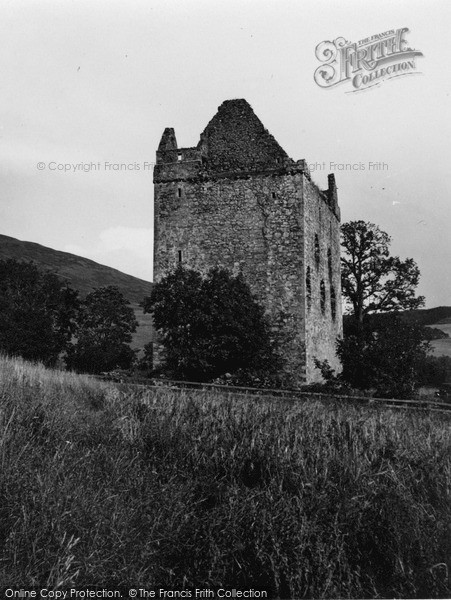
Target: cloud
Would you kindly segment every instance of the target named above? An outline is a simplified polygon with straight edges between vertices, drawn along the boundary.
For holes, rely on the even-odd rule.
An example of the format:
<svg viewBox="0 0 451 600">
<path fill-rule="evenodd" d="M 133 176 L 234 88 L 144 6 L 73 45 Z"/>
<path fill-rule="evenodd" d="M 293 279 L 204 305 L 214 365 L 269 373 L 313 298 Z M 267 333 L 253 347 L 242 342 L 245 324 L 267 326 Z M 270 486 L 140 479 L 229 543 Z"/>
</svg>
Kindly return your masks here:
<svg viewBox="0 0 451 600">
<path fill-rule="evenodd" d="M 64 250 L 68 252 L 88 258 L 95 261 L 118 269 L 126 273 L 148 280 L 152 278 L 153 246 L 153 230 L 149 228 L 139 228 L 119 226 L 106 229 L 99 234 L 97 242 L 92 247 L 71 243 L 65 245 Z"/>
<path fill-rule="evenodd" d="M 98 249 L 102 252 L 111 252 L 119 250 L 124 250 L 132 253 L 142 258 L 148 258 L 152 256 L 153 248 L 153 231 L 149 228 L 135 228 L 131 227 L 117 226 L 102 231 L 99 237 L 100 238 Z"/>
</svg>

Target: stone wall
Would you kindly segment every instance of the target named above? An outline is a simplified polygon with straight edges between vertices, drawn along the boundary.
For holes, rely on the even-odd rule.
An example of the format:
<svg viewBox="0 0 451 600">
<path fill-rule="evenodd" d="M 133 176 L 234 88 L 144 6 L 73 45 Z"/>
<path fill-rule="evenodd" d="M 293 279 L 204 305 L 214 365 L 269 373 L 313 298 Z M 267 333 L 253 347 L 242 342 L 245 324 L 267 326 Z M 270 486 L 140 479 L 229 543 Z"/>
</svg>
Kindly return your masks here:
<svg viewBox="0 0 451 600">
<path fill-rule="evenodd" d="M 235 273 L 242 271 L 251 288 L 265 307 L 273 326 L 273 331 L 286 362 L 286 385 L 319 379 L 319 372 L 313 369 L 313 357 L 327 358 L 333 363 L 335 336 L 341 332 L 339 273 L 339 215 L 334 181 L 330 182 L 328 191 L 322 192 L 312 183 L 304 161 L 293 162 L 266 130 L 245 100 L 225 102 L 203 132 L 198 147 L 178 149 L 174 131 L 166 128 L 159 146 L 154 174 L 155 190 L 155 235 L 154 278 L 156 282 L 181 263 L 206 273 L 213 266 L 225 267 Z M 337 309 L 335 320 L 331 318 L 330 293 L 335 288 Z M 311 270 L 311 294 L 307 307 L 306 274 L 307 265 Z M 321 306 L 319 287 L 322 279 L 325 287 L 326 306 Z M 318 238 L 320 260 L 315 263 L 315 234 Z M 329 281 L 327 252 L 331 249 L 332 273 Z"/>
<path fill-rule="evenodd" d="M 342 316 L 340 262 L 340 224 L 338 216 L 330 207 L 328 200 L 328 194 L 319 190 L 315 184 L 305 179 L 304 184 L 304 223 L 305 241 L 304 252 L 305 278 L 310 267 L 310 277 L 311 299 L 306 298 L 306 344 L 307 350 L 306 373 L 307 381 L 320 381 L 319 371 L 314 367 L 314 359 L 323 360 L 327 359 L 334 369 L 339 370 L 340 364 L 335 353 L 336 338 L 342 337 Z M 332 306 L 333 301 L 335 305 L 335 311 Z"/>
</svg>

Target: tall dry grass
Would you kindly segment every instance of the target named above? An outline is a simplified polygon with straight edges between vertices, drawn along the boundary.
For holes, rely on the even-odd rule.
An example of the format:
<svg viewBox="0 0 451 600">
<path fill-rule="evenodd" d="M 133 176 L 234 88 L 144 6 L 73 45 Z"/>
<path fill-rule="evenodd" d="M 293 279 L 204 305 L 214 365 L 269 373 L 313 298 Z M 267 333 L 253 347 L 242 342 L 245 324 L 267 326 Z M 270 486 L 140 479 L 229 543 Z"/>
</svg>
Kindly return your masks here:
<svg viewBox="0 0 451 600">
<path fill-rule="evenodd" d="M 311 402 L 295 403 L 239 400 L 210 392 L 121 391 L 113 385 L 4 358 L 0 362 L 0 585 L 53 587 L 112 586 L 185 588 L 224 587 L 267 589 L 269 597 L 295 598 L 378 597 L 450 597 L 451 591 L 449 572 L 451 552 L 451 495 L 450 420 L 442 415 Z"/>
</svg>

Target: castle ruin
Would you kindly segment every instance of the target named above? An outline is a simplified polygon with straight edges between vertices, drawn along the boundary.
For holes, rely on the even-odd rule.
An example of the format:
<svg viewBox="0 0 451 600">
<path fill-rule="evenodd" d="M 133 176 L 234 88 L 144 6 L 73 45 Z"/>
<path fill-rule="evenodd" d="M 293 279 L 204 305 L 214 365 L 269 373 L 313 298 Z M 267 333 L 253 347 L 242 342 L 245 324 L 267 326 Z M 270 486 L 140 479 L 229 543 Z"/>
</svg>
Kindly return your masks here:
<svg viewBox="0 0 451 600">
<path fill-rule="evenodd" d="M 226 268 L 235 273 L 241 271 L 252 290 L 266 310 L 279 344 L 279 350 L 286 362 L 286 381 L 294 385 L 321 380 L 320 372 L 314 367 L 314 359 L 328 360 L 332 367 L 340 368 L 335 353 L 336 339 L 342 335 L 340 267 L 340 216 L 334 174 L 328 175 L 328 188 L 321 191 L 312 180 L 305 160 L 292 160 L 263 125 L 245 99 L 224 101 L 201 135 L 196 147 L 178 148 L 174 129 L 166 128 L 159 144 L 154 172 L 154 281 L 158 282 L 180 263 L 205 273 L 213 266 Z"/>
</svg>

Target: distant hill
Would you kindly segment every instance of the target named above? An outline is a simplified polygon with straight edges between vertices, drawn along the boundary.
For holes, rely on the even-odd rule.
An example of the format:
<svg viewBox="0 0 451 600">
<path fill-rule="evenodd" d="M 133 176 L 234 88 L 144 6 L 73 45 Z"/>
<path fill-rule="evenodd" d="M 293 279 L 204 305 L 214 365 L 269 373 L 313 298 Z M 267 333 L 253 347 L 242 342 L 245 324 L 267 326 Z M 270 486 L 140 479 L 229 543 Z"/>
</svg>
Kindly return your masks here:
<svg viewBox="0 0 451 600">
<path fill-rule="evenodd" d="M 429 309 L 419 309 L 408 311 L 401 311 L 398 313 L 402 318 L 404 320 L 411 323 L 412 322 L 425 326 L 432 326 L 438 324 L 445 324 L 451 322 L 451 306 L 442 306 Z M 383 323 L 393 313 L 381 313 L 377 314 L 371 315 L 372 320 L 377 323 Z M 348 315 L 344 315 L 344 322 L 345 326 L 352 321 L 352 317 Z"/>
<path fill-rule="evenodd" d="M 79 256 L 49 248 L 36 243 L 18 240 L 4 235 L 0 235 L 0 259 L 12 258 L 12 259 L 33 261 L 40 267 L 53 271 L 61 278 L 67 281 L 70 286 L 77 289 L 83 297 L 96 288 L 112 285 L 118 287 L 126 298 L 133 303 L 140 303 L 145 296 L 150 294 L 152 287 L 152 283 L 123 273 L 120 271 Z"/>
<path fill-rule="evenodd" d="M 137 331 L 133 336 L 132 347 L 141 348 L 154 337 L 151 315 L 144 314 L 139 304 L 143 299 L 151 293 L 152 283 L 123 273 L 120 271 L 79 256 L 49 248 L 36 243 L 23 241 L 4 235 L 0 235 L 0 260 L 9 259 L 32 261 L 39 267 L 53 272 L 84 296 L 96 288 L 113 285 L 117 287 L 130 302 L 135 312 L 139 325 Z"/>
<path fill-rule="evenodd" d="M 442 306 L 429 309 L 418 309 L 399 313 L 404 320 L 411 323 L 415 322 L 422 326 L 429 327 L 431 336 L 430 341 L 432 353 L 437 356 L 451 356 L 451 306 Z M 382 323 L 389 317 L 390 313 L 381 313 L 383 314 L 373 315 L 372 319 L 376 322 Z M 344 324 L 345 328 L 351 321 L 351 317 L 344 315 Z"/>
<path fill-rule="evenodd" d="M 420 309 L 402 312 L 404 318 L 410 322 L 414 321 L 425 326 L 441 323 L 451 323 L 451 306 L 441 306 L 429 309 Z"/>
</svg>

